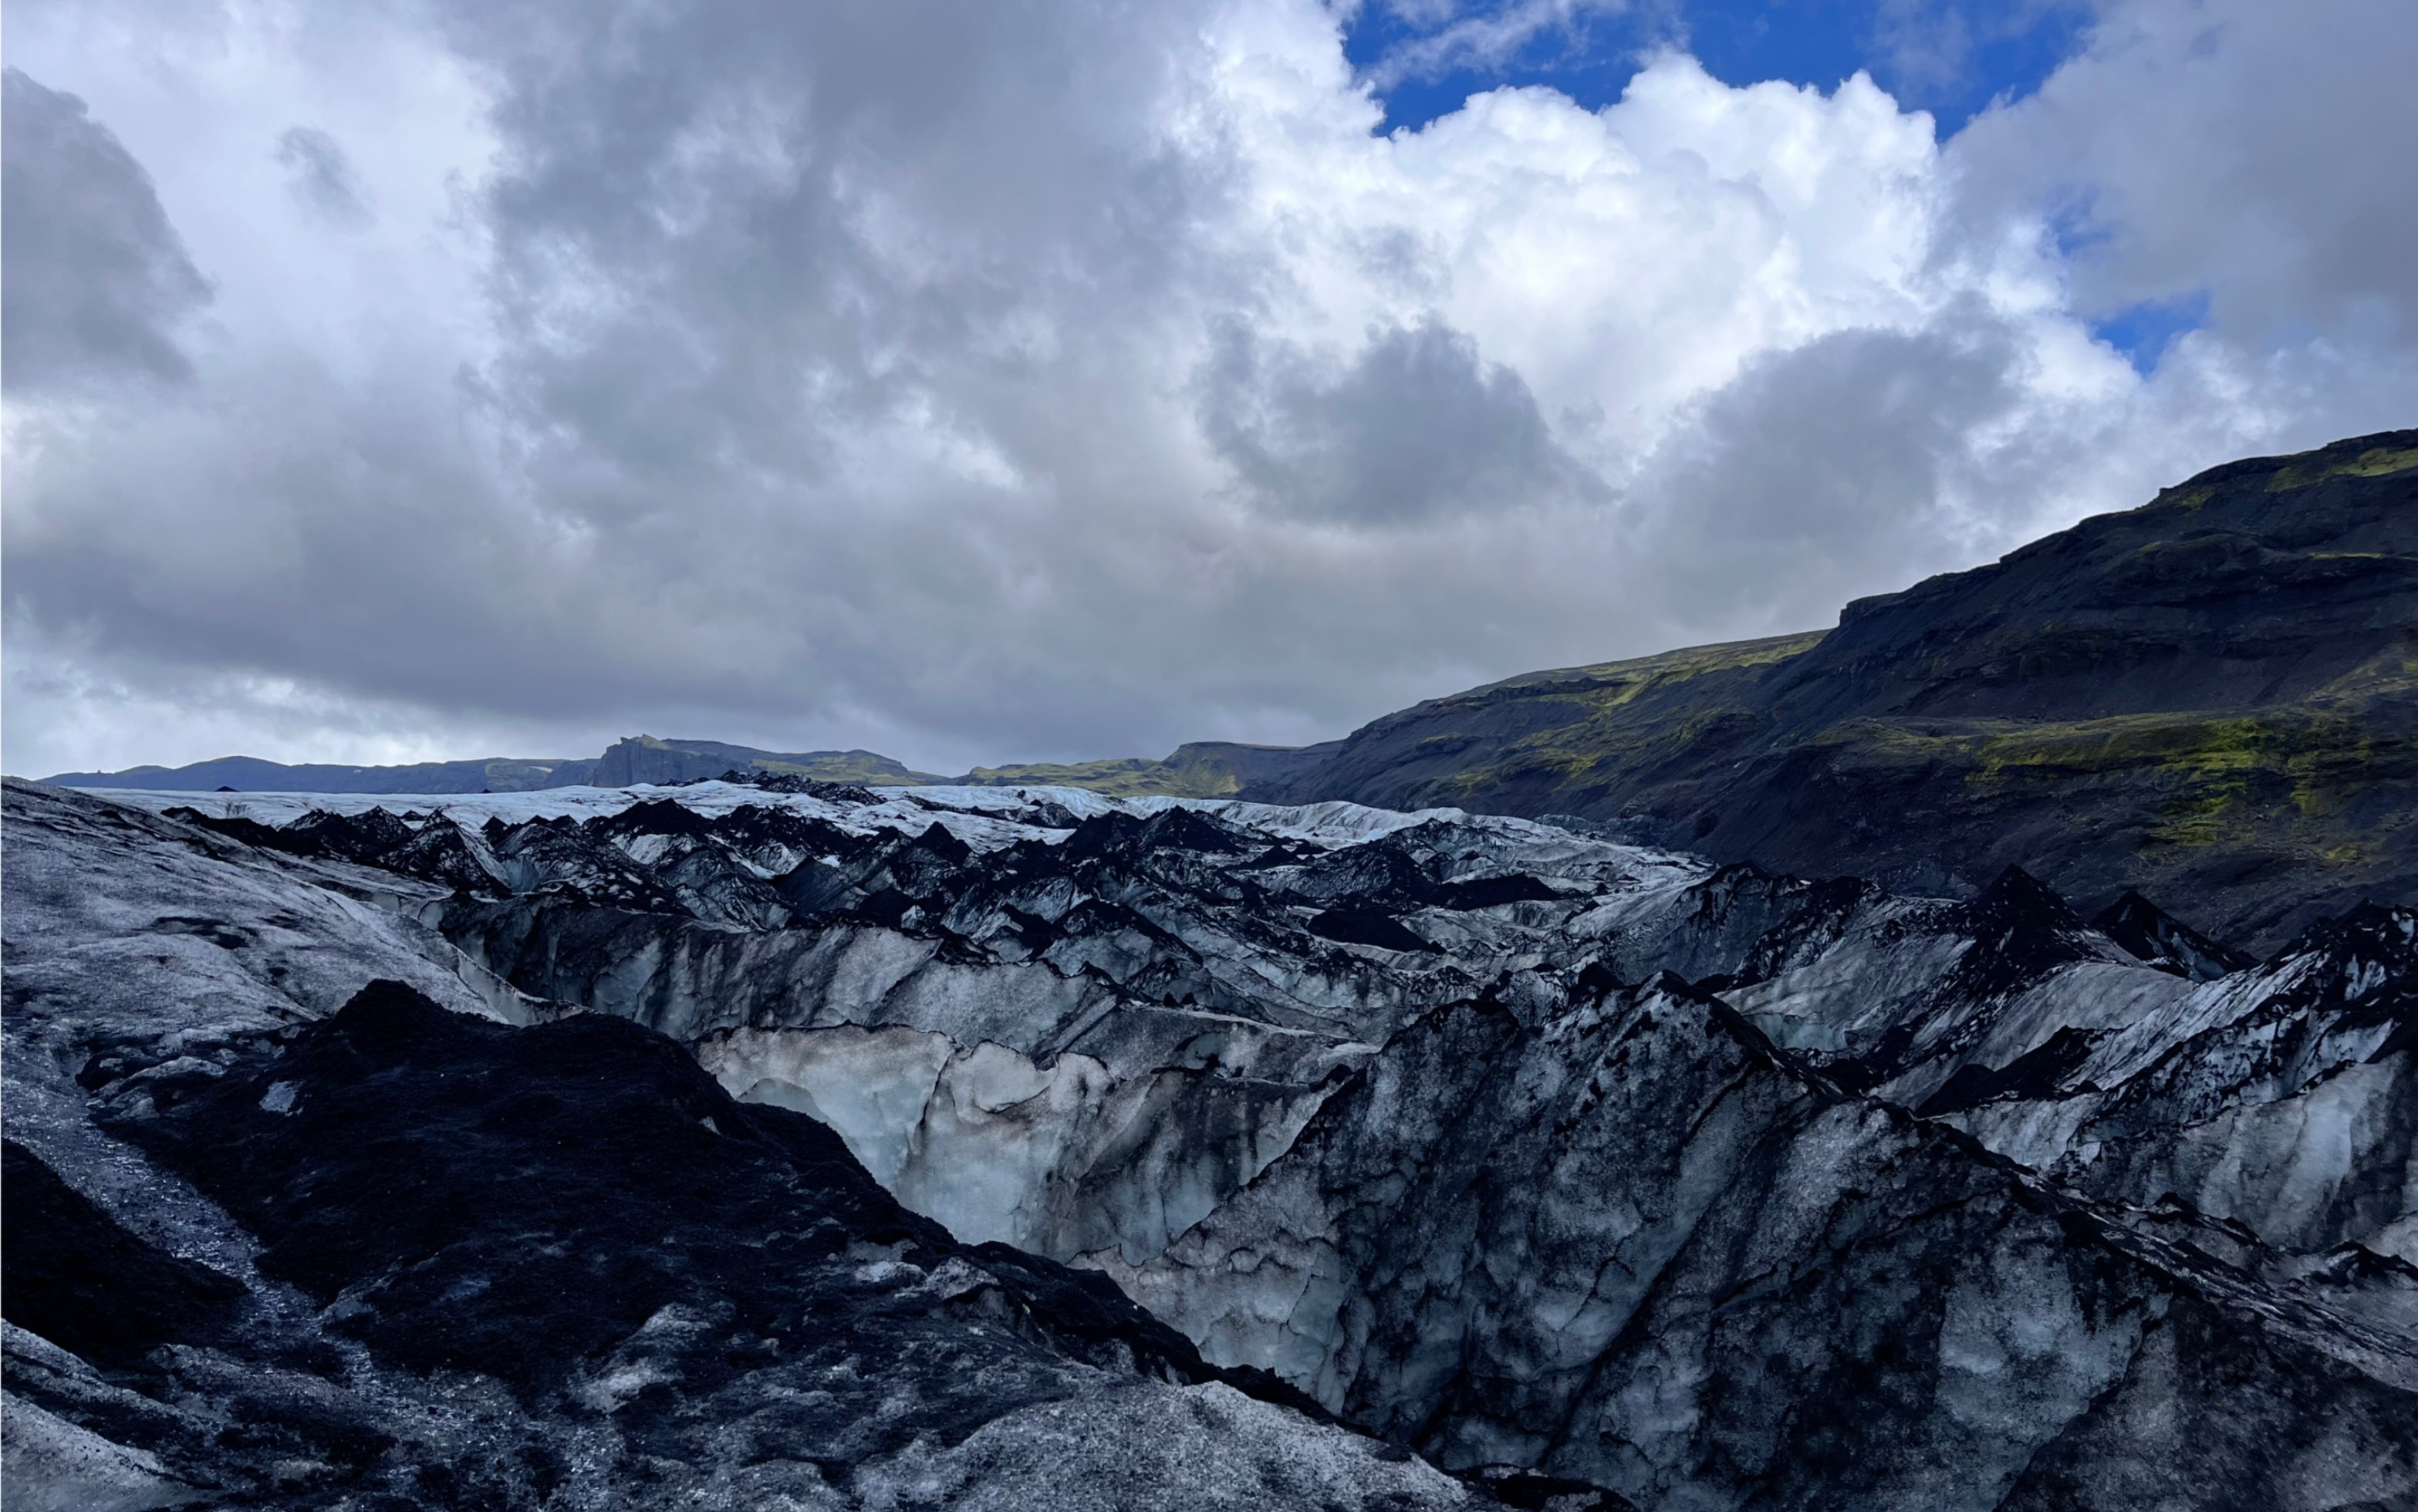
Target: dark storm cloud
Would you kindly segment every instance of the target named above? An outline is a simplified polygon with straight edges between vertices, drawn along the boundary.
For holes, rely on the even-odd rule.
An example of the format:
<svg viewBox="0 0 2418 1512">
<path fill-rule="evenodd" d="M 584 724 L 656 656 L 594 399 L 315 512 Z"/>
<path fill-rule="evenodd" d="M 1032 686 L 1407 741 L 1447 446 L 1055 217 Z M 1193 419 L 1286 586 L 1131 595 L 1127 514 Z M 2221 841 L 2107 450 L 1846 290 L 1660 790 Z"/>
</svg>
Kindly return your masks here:
<svg viewBox="0 0 2418 1512">
<path fill-rule="evenodd" d="M 0 262 L 7 273 L 0 286 L 0 369 L 11 392 L 24 392 L 129 375 L 182 381 L 192 370 L 173 335 L 179 319 L 208 299 L 210 287 L 190 260 L 145 170 L 76 96 L 49 89 L 14 67 L 0 72 Z"/>
<path fill-rule="evenodd" d="M 1190 42 L 1180 13 L 1074 4 L 643 7 L 463 6 L 450 35 L 504 83 L 494 115 L 509 146 L 504 170 L 485 193 L 508 318 L 528 334 L 500 375 L 540 425 L 572 427 L 585 474 L 602 460 L 641 493 L 672 472 L 737 465 L 814 469 L 827 461 L 825 432 L 856 428 L 948 386 L 950 401 L 994 413 L 1033 407 L 1002 387 L 1032 372 L 1015 324 L 1079 298 L 1107 325 L 1171 278 L 1181 244 L 1165 228 L 1199 212 L 1200 165 L 1165 154 L 1140 130 Z"/>
<path fill-rule="evenodd" d="M 1297 351 L 1266 351 L 1246 326 L 1228 323 L 1201 376 L 1203 429 L 1263 509 L 1306 519 L 1383 526 L 1607 495 L 1603 484 L 1556 445 L 1529 389 L 1515 372 L 1482 360 L 1473 340 L 1432 320 L 1413 327 L 1380 330 L 1344 371 L 1329 374 Z"/>
<path fill-rule="evenodd" d="M 79 504 L 14 532 L 10 611 L 37 624 L 88 626 L 108 656 L 281 673 L 359 696 L 539 717 L 604 709 L 730 726 L 751 708 L 805 720 L 987 727 L 1010 747 L 1119 740 L 1140 700 L 1178 723 L 1147 640 L 1111 628 L 1162 571 L 1089 527 L 1160 490 L 1157 424 L 1130 377 L 1185 249 L 1170 235 L 1215 188 L 1215 157 L 1170 155 L 1147 128 L 1176 61 L 1201 46 L 1182 15 L 1066 7 L 462 7 L 447 35 L 487 80 L 500 155 L 472 203 L 490 251 L 495 352 L 465 383 L 428 392 L 409 359 L 381 363 L 351 389 L 277 373 L 216 396 L 201 456 L 139 449 L 84 455 L 70 484 Z M 1126 650 L 1087 687 L 1035 692 L 1108 646 Z M 468 395 L 467 429 L 429 406 Z M 488 445 L 514 459 L 502 477 L 481 467 Z"/>
<path fill-rule="evenodd" d="M 1953 512 L 1958 496 L 1975 495 L 1973 435 L 2013 411 L 2021 398 L 2018 347 L 1982 316 L 1958 333 L 1854 330 L 1836 333 L 1759 362 L 1706 404 L 1694 426 L 1677 435 L 1643 482 L 1642 492 L 1663 504 L 1647 551 L 1669 566 L 1665 588 L 1685 603 L 1777 608 L 1778 623 L 1824 624 L 1844 600 L 1957 565 L 1965 523 Z M 2028 468 L 2019 450 L 1985 459 L 1997 470 Z"/>
</svg>

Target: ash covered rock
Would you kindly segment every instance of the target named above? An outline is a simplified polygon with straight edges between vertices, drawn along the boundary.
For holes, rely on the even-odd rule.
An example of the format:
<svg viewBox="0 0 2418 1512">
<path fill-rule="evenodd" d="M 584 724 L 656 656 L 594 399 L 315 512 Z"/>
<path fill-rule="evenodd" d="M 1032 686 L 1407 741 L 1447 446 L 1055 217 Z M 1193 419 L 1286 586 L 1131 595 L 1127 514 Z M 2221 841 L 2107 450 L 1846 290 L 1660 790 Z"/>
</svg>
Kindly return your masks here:
<svg viewBox="0 0 2418 1512">
<path fill-rule="evenodd" d="M 221 1336 L 244 1286 L 213 1270 L 167 1253 L 129 1232 L 23 1145 L 9 1139 L 0 1146 L 0 1229 L 9 1237 L 0 1259 L 0 1292 L 7 1319 L 98 1365 L 123 1368 L 138 1365 L 157 1347 L 173 1342 L 207 1342 Z"/>
<path fill-rule="evenodd" d="M 1969 901 L 1896 896 L 1853 878 L 1811 882 L 1617 846 L 1521 821 L 1216 802 L 1113 804 L 1076 792 L 1047 801 L 1072 828 L 1033 826 L 1030 790 L 922 791 L 870 807 L 706 786 L 668 802 L 635 794 L 604 810 L 518 817 L 452 807 L 510 890 L 463 889 L 428 914 L 452 942 L 528 996 L 635 1017 L 698 1049 L 734 1092 L 818 1113 L 909 1200 L 971 1236 L 1009 1240 L 1065 1258 L 1110 1246 L 1135 1265 L 1252 1176 L 1334 1085 L 1422 1012 L 1471 997 L 1507 970 L 1636 982 L 1666 969 L 1705 985 L 1837 1084 L 1961 1123 L 2004 1152 L 2043 1169 L 2089 1153 L 2078 1088 L 2106 1089 L 2196 1035 L 2255 1032 L 2255 1008 L 2289 985 L 2263 968 L 2195 982 L 2237 958 L 2142 903 L 2089 924 L 2016 869 Z M 2396 1193 L 2398 1164 L 2387 1161 L 2371 1182 Z M 329 844 L 329 819 L 290 826 Z"/>
<path fill-rule="evenodd" d="M 2128 891 L 2092 920 L 2092 925 L 2138 958 L 2197 981 L 2209 981 L 2258 965 L 2257 957 L 2216 942 L 2164 912 L 2138 893 Z"/>
<path fill-rule="evenodd" d="M 828 802 L 870 804 L 880 801 L 870 789 L 857 784 L 821 780 L 792 773 L 756 769 L 747 771 L 728 768 L 714 779 L 703 779 L 737 786 L 754 787 L 770 792 L 815 795 Z M 682 783 L 670 786 L 691 786 L 695 783 Z"/>
<path fill-rule="evenodd" d="M 745 804 L 712 817 L 649 801 L 577 826 L 553 817 L 485 828 L 495 853 L 534 863 L 509 897 L 461 896 L 442 912 L 446 936 L 528 993 L 635 1018 L 689 1044 L 734 1093 L 829 1118 L 893 1190 L 968 1237 L 1002 1239 L 1063 1257 L 1112 1247 L 1139 1262 L 1249 1179 L 1324 1098 L 1334 1078 L 1425 1008 L 1476 992 L 1489 976 L 1558 948 L 1558 931 L 1608 895 L 1673 886 L 1700 869 L 1525 824 L 1394 826 L 1365 835 L 1359 817 L 1298 815 L 1273 832 L 1223 807 L 1094 808 L 1068 830 L 1023 825 L 1030 795 L 983 789 L 957 806 L 915 794 L 877 825 L 865 813 Z M 603 878 L 629 866 L 675 883 L 714 855 L 744 863 L 787 912 L 778 925 L 694 884 L 679 897 Z M 1557 880 L 1505 864 L 1523 850 L 1553 860 Z"/>
<path fill-rule="evenodd" d="M 10 1401 L 115 1447 L 103 1473 L 260 1504 L 534 1507 L 650 1505 L 1461 1506 L 1475 1493 L 1414 1459 L 1234 1389 L 1282 1390 L 1203 1366 L 1190 1343 L 1129 1303 L 1108 1280 L 998 1245 L 969 1246 L 904 1209 L 869 1179 L 829 1128 L 794 1112 L 734 1103 L 673 1044 L 641 1027 L 596 1016 L 519 1030 L 448 1012 L 401 984 L 379 982 L 330 1017 L 248 1047 L 227 1064 L 99 1089 L 99 1123 L 152 1155 L 253 1240 L 263 1298 L 231 1323 L 169 1325 L 163 1315 L 246 1295 L 238 1282 L 149 1250 L 47 1175 L 20 1212 L 21 1153 L 11 1151 L 9 1321 L 76 1340 L 85 1359 L 39 1345 L 11 1352 Z M 64 1244 L 115 1259 L 106 1281 L 148 1329 L 55 1305 L 56 1278 L 20 1288 L 16 1254 Z"/>
</svg>

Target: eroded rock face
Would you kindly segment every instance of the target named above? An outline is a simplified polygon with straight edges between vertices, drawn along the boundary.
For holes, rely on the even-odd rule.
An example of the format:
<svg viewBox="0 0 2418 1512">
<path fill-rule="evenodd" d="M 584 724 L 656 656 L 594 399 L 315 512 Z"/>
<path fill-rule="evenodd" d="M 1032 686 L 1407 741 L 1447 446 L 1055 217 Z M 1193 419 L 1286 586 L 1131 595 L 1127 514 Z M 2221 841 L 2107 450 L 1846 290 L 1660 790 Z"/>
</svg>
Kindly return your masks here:
<svg viewBox="0 0 2418 1512">
<path fill-rule="evenodd" d="M 509 795 L 387 811 L 264 799 L 153 799 L 175 821 L 12 786 L 11 806 L 121 858 L 112 887 L 147 887 L 147 848 L 363 900 L 361 917 L 465 1006 L 556 1032 L 598 1013 L 668 1034 L 747 1119 L 805 1114 L 943 1245 L 1005 1244 L 1108 1275 L 1223 1369 L 1265 1370 L 1355 1426 L 1457 1472 L 1520 1466 L 1658 1506 L 2362 1506 L 2418 1496 L 2418 1306 L 2410 1000 L 2418 915 L 2375 907 L 2319 926 L 2260 964 L 2133 899 L 2089 923 L 2018 870 L 1965 901 L 1894 894 L 1861 880 L 1780 878 L 1513 819 L 1158 800 L 1118 803 L 1063 788 L 783 793 L 707 784 L 671 793 Z M 138 1120 L 176 1120 L 145 1088 L 208 1077 L 158 1039 L 130 1055 L 84 1026 L 141 1017 L 52 998 L 20 1014 L 16 981 L 69 981 L 64 936 L 24 950 L 10 914 L 11 1013 L 66 1077 L 89 1041 L 87 1086 L 194 1186 L 213 1180 Z M 232 914 L 210 940 L 222 974 L 259 983 L 270 935 Z M 69 936 L 166 926 L 74 909 Z M 316 999 L 263 1014 L 287 1027 L 330 1011 Z M 1054 1406 L 1041 1415 L 1077 1440 L 1094 1431 Z M 878 1504 L 865 1470 L 837 1493 Z"/>
</svg>

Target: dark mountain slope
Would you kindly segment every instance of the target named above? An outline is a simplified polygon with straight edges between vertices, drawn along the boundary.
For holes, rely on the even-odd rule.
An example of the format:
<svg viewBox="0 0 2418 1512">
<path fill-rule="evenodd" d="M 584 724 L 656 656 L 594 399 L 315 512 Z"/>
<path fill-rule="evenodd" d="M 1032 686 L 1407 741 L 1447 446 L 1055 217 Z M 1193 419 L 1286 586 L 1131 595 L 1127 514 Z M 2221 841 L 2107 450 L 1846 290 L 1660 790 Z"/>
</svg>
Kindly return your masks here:
<svg viewBox="0 0 2418 1512">
<path fill-rule="evenodd" d="M 1278 802 L 1337 798 L 1397 807 L 1438 805 L 1619 821 L 1627 835 L 1799 873 L 1857 873 L 1962 892 L 2017 863 L 2090 909 L 2137 888 L 2189 923 L 2236 943 L 2269 945 L 2366 895 L 2394 901 L 2418 894 L 2418 834 L 2410 828 L 2418 742 L 2418 431 L 2401 431 L 2215 468 L 2133 511 L 2092 518 L 1984 567 L 1847 605 L 1835 631 L 1532 676 L 1419 705 L 1364 726 L 1320 768 L 1247 792 Z"/>
</svg>

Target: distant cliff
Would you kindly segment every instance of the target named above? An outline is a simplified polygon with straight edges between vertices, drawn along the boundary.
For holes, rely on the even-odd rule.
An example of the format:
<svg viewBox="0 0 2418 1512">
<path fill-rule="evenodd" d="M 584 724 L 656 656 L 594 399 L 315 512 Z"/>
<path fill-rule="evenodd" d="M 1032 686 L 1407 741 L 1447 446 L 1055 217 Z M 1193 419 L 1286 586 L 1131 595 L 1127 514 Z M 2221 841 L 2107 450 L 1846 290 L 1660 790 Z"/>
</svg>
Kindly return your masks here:
<svg viewBox="0 0 2418 1512">
<path fill-rule="evenodd" d="M 1030 764 L 993 768 L 977 767 L 957 781 L 970 786 L 1069 786 L 1118 796 L 1232 797 L 1253 787 L 1287 781 L 1316 767 L 1341 749 L 1340 741 L 1307 747 L 1264 746 L 1227 742 L 1193 742 L 1180 746 L 1165 759 L 1120 758 L 1076 764 Z"/>
<path fill-rule="evenodd" d="M 590 783 L 603 787 L 711 780 L 733 770 L 875 786 L 929 784 L 946 780 L 932 774 L 917 772 L 889 757 L 863 750 L 779 753 L 707 741 L 667 741 L 643 735 L 617 741 L 595 762 Z"/>
<path fill-rule="evenodd" d="M 143 766 L 117 771 L 67 772 L 42 779 L 52 785 L 86 788 L 168 791 L 322 792 L 433 794 L 523 791 L 575 786 L 621 787 L 711 780 L 734 770 L 876 786 L 928 784 L 950 780 L 912 771 L 889 757 L 863 750 L 785 753 L 706 741 L 667 741 L 642 734 L 618 741 L 598 757 L 573 759 L 489 758 L 390 766 L 287 765 L 247 756 L 229 756 L 176 768 Z"/>
<path fill-rule="evenodd" d="M 2016 863 L 2093 909 L 2135 887 L 2196 924 L 2238 943 L 2274 943 L 2310 921 L 2359 901 L 2418 898 L 2418 430 L 2215 467 L 2134 511 L 2095 517 L 1980 568 L 1847 605 L 1836 630 L 1528 676 L 1420 705 L 1370 723 L 1313 769 L 1250 787 L 1247 797 L 1582 817 L 1624 836 L 1803 874 L 1876 876 L 1902 886 L 1966 893 Z"/>
<path fill-rule="evenodd" d="M 114 772 L 68 772 L 42 779 L 66 787 L 164 791 L 325 792 L 433 795 L 518 791 L 574 786 L 622 787 L 680 784 L 717 779 L 731 771 L 875 787 L 957 784 L 972 786 L 1069 786 L 1121 796 L 1232 796 L 1249 786 L 1286 779 L 1335 754 L 1341 742 L 1299 748 L 1202 741 L 1184 745 L 1164 759 L 1119 758 L 1070 765 L 1036 764 L 983 768 L 956 778 L 914 771 L 890 757 L 865 750 L 783 753 L 711 741 L 669 740 L 642 735 L 622 739 L 596 758 L 541 760 L 494 758 L 394 766 L 288 765 L 240 756 L 174 767 L 145 766 Z"/>
</svg>

